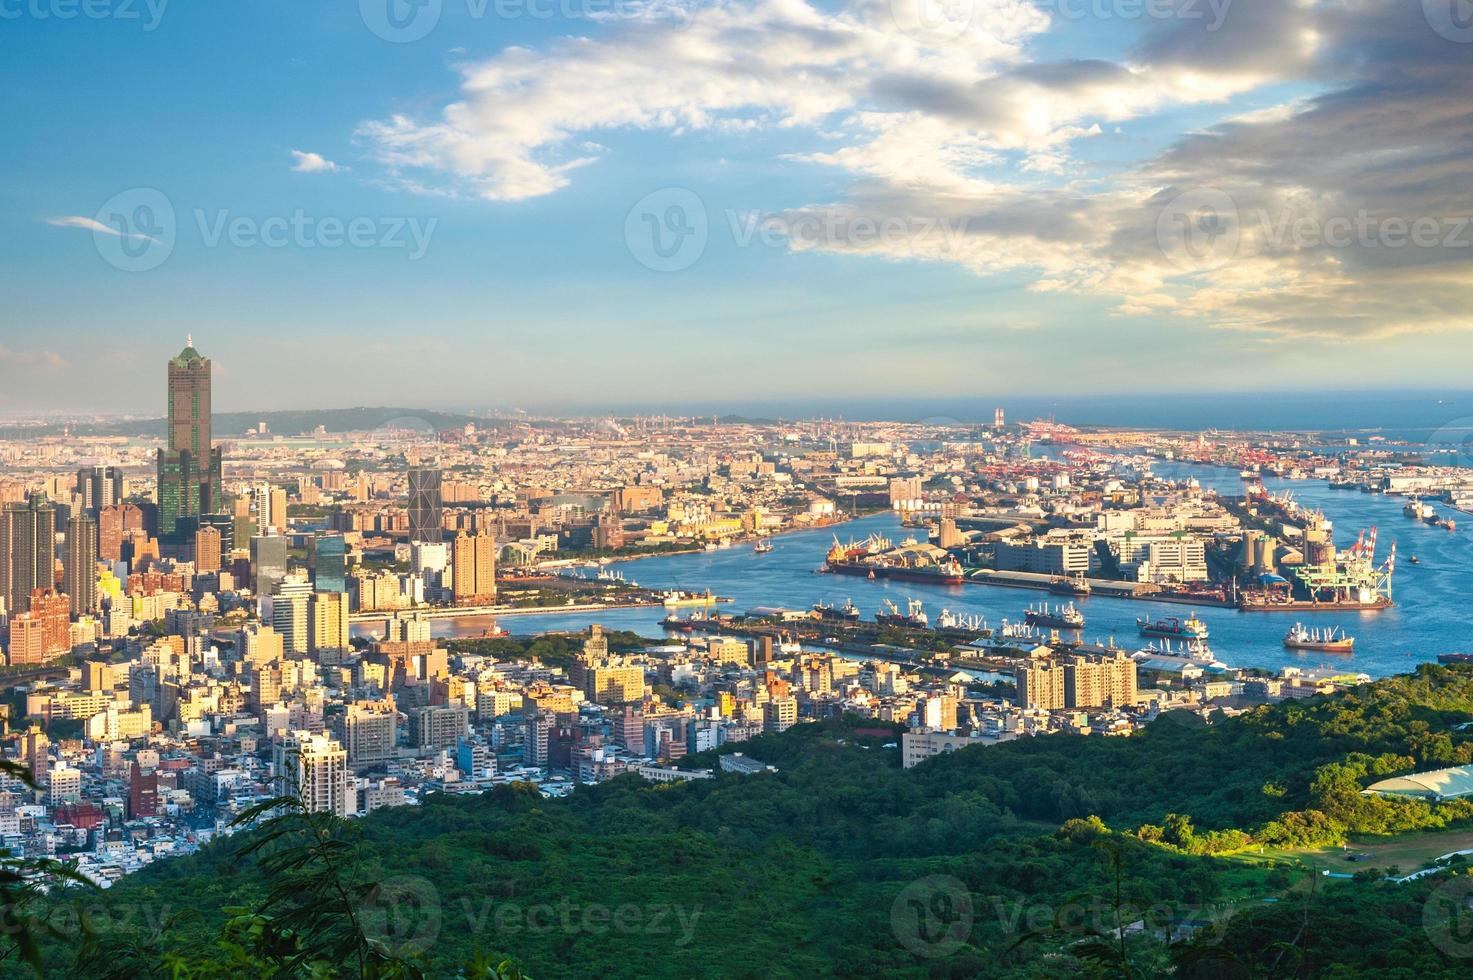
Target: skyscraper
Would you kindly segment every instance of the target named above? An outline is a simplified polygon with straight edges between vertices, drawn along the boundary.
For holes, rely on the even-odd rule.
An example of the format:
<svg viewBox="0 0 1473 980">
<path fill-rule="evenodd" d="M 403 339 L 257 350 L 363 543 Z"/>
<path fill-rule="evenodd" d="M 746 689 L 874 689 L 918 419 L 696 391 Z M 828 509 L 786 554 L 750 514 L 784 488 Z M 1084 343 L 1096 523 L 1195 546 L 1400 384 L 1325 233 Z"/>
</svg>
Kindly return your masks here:
<svg viewBox="0 0 1473 980">
<path fill-rule="evenodd" d="M 412 466 L 408 471 L 408 514 L 410 529 L 410 542 L 443 542 L 443 518 L 442 475 L 438 465 Z"/>
<path fill-rule="evenodd" d="M 346 817 L 354 813 L 356 808 L 348 776 L 347 753 L 339 742 L 325 735 L 299 731 L 291 731 L 275 746 L 274 759 L 278 794 L 298 796 L 308 812 L 327 812 Z"/>
<path fill-rule="evenodd" d="M 98 538 L 97 521 L 83 512 L 68 520 L 63 558 L 64 576 L 63 590 L 70 598 L 72 614 L 79 616 L 95 612 L 99 607 L 97 561 L 97 546 Z"/>
<path fill-rule="evenodd" d="M 221 456 L 212 444 L 211 413 L 211 362 L 194 349 L 191 337 L 185 349 L 168 363 L 167 448 L 158 452 L 158 533 L 161 542 L 175 547 L 190 544 L 200 514 L 211 512 L 221 501 Z"/>
<path fill-rule="evenodd" d="M 347 564 L 345 539 L 341 533 L 320 533 L 309 540 L 309 554 L 315 592 L 347 592 L 346 580 Z"/>
<path fill-rule="evenodd" d="M 30 597 L 33 590 L 54 587 L 56 512 L 43 493 L 32 493 L 26 503 L 8 503 L 0 513 L 0 597 L 10 615 L 30 609 Z"/>
<path fill-rule="evenodd" d="M 95 519 L 103 508 L 120 504 L 123 498 L 124 479 L 120 468 L 112 466 L 91 466 L 79 470 L 77 474 L 76 491 L 81 510 Z"/>
</svg>

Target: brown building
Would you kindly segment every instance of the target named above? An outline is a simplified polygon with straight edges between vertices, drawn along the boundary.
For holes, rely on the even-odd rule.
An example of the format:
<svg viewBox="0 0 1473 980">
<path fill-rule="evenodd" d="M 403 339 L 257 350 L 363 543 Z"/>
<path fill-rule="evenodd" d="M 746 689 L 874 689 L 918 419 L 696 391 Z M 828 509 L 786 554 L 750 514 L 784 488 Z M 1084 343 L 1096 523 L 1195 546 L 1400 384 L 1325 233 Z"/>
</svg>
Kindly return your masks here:
<svg viewBox="0 0 1473 980">
<path fill-rule="evenodd" d="M 141 509 L 129 502 L 105 507 L 100 510 L 98 517 L 99 546 L 98 553 L 101 559 L 115 562 L 123 559 L 123 543 L 129 532 L 134 531 L 142 532 L 144 528 L 144 515 Z"/>
<path fill-rule="evenodd" d="M 145 774 L 135 759 L 131 766 L 129 785 L 129 818 L 136 818 L 156 816 L 158 812 L 158 773 L 154 769 Z"/>
<path fill-rule="evenodd" d="M 494 602 L 496 597 L 495 565 L 496 555 L 496 543 L 494 533 L 483 531 L 472 533 L 462 532 L 453 539 L 452 569 L 454 601 L 458 605 L 476 605 Z"/>
<path fill-rule="evenodd" d="M 197 573 L 209 573 L 218 571 L 221 566 L 221 536 L 219 530 L 210 526 L 203 526 L 196 530 L 194 548 L 194 565 Z"/>
</svg>

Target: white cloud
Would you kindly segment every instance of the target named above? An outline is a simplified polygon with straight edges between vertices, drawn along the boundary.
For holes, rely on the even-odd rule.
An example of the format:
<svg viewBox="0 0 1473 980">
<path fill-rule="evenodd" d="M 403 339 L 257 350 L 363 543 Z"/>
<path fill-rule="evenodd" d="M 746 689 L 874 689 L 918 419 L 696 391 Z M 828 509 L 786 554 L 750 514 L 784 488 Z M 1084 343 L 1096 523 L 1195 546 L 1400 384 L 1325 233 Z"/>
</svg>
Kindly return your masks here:
<svg viewBox="0 0 1473 980">
<path fill-rule="evenodd" d="M 364 123 L 356 135 L 387 172 L 380 179 L 412 191 L 515 201 L 551 194 L 568 185 L 577 171 L 615 155 L 595 141 L 604 130 L 659 130 L 671 135 L 776 131 L 802 146 L 785 158 L 846 173 L 854 183 L 837 202 L 784 210 L 769 221 L 791 230 L 826 228 L 824 235 L 790 238 L 791 248 L 950 263 L 980 275 L 1031 269 L 1038 293 L 1078 292 L 1113 297 L 1119 315 L 1166 317 L 1254 332 L 1362 337 L 1472 323 L 1461 300 L 1470 284 L 1469 253 L 1307 245 L 1266 232 L 1258 215 L 1317 223 L 1363 211 L 1382 217 L 1455 214 L 1473 195 L 1467 161 L 1473 153 L 1473 64 L 1465 49 L 1436 36 L 1413 7 L 1348 0 L 1236 0 L 1211 22 L 1185 17 L 1137 22 L 1141 41 L 1112 59 L 1043 60 L 1035 43 L 1051 30 L 1095 39 L 1094 24 L 1054 21 L 1030 0 L 972 0 L 972 17 L 950 35 L 900 28 L 890 0 L 860 0 L 833 12 L 800 0 L 715 0 L 684 22 L 658 17 L 612 23 L 594 37 L 572 37 L 462 63 L 459 98 L 426 118 L 403 114 Z M 1229 261 L 1185 266 L 1160 240 L 1159 217 L 1181 193 L 1226 193 L 1238 211 L 1240 237 Z M 1151 159 L 1092 165 L 1075 150 L 1120 124 L 1184 106 L 1222 106 L 1220 123 L 1199 111 L 1186 132 Z M 1313 92 L 1249 113 L 1229 105 L 1237 96 L 1287 82 Z M 872 238 L 851 232 L 872 226 L 931 229 Z"/>
<path fill-rule="evenodd" d="M 306 152 L 298 150 L 290 150 L 293 160 L 292 171 L 302 173 L 310 173 L 331 172 L 343 169 L 333 162 L 314 152 Z"/>
<path fill-rule="evenodd" d="M 116 237 L 125 237 L 155 241 L 151 237 L 137 232 L 124 232 L 91 218 L 83 216 L 58 216 L 44 219 L 46 223 L 58 227 L 77 228 L 110 235 Z"/>
</svg>

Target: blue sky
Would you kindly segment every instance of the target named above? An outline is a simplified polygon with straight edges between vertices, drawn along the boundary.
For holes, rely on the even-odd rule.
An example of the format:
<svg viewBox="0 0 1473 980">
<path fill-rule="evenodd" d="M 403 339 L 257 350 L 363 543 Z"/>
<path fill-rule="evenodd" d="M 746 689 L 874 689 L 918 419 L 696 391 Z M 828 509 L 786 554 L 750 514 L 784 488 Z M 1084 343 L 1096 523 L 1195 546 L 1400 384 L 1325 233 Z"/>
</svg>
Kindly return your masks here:
<svg viewBox="0 0 1473 980">
<path fill-rule="evenodd" d="M 1452 234 L 1470 203 L 1467 124 L 1436 115 L 1438 103 L 1468 89 L 1473 48 L 1394 4 L 1228 2 L 1216 31 L 1186 16 L 1130 18 L 1130 0 L 1059 0 L 1042 9 L 1012 0 L 962 0 L 965 18 L 902 0 L 809 6 L 795 0 L 637 5 L 627 0 L 546 0 L 542 11 L 589 11 L 598 16 L 528 16 L 521 1 L 442 0 L 432 31 L 411 43 L 389 43 L 369 29 L 375 3 L 94 1 L 101 16 L 62 18 L 69 0 L 0 1 L 4 140 L 0 147 L 0 410 L 157 411 L 161 364 L 189 332 L 216 364 L 219 409 L 391 404 L 549 409 L 628 404 L 756 405 L 832 389 L 933 397 L 1039 392 L 1453 386 L 1466 382 L 1469 253 Z M 1448 233 L 1416 250 L 1266 239 L 1262 215 L 1322 230 L 1330 218 L 1435 218 Z M 1160 236 L 1174 206 L 1196 221 L 1205 202 L 1234 202 L 1233 254 L 1180 256 Z M 685 237 L 669 261 L 649 251 L 673 201 L 684 228 L 704 217 L 704 247 Z M 108 215 L 136 219 L 160 194 L 174 213 L 169 235 L 117 232 Z M 1401 126 L 1344 138 L 1345 126 L 1390 114 Z M 260 240 L 296 220 L 307 229 L 273 248 Z M 326 247 L 356 223 L 362 244 Z M 752 243 L 739 241 L 753 215 L 765 220 Z"/>
</svg>

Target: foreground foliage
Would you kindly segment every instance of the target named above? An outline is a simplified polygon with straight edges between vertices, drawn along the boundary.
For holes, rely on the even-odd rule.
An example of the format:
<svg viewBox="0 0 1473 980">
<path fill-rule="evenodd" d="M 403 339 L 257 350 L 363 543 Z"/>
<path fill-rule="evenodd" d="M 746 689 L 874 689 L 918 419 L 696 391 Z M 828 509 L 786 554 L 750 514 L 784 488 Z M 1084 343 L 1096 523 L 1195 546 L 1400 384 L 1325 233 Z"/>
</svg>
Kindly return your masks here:
<svg viewBox="0 0 1473 980">
<path fill-rule="evenodd" d="M 554 801 L 521 784 L 466 799 L 440 796 L 351 823 L 305 813 L 278 799 L 248 815 L 262 826 L 189 857 L 161 862 L 88 900 L 115 912 L 145 909 L 152 929 L 80 927 L 75 942 L 42 944 L 47 960 L 90 976 L 490 976 L 519 964 L 535 977 L 849 975 L 872 976 L 1172 976 L 1194 978 L 1353 976 L 1459 977 L 1469 962 L 1457 942 L 1473 880 L 1457 872 L 1408 883 L 1323 879 L 1289 863 L 1222 859 L 1218 854 L 1449 825 L 1473 817 L 1468 805 L 1362 797 L 1360 787 L 1386 774 L 1467 762 L 1473 743 L 1459 725 L 1473 719 L 1473 669 L 1429 667 L 1336 697 L 1282 704 L 1200 728 L 1164 718 L 1130 738 L 1052 736 L 968 749 L 902 771 L 893 733 L 871 720 L 829 721 L 732 747 L 778 767 L 780 772 L 653 786 L 630 774 Z"/>
</svg>

